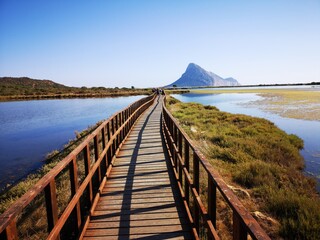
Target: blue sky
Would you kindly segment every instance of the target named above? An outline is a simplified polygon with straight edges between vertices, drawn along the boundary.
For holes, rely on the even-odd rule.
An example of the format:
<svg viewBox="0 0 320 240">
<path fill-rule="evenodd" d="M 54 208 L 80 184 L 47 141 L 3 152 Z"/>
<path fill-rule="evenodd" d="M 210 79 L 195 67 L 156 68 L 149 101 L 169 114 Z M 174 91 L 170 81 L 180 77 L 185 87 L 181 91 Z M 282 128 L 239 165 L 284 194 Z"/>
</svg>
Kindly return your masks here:
<svg viewBox="0 0 320 240">
<path fill-rule="evenodd" d="M 56 0 L 0 0 L 0 76 L 26 76 L 39 79 L 49 79 L 69 86 L 144 87 L 163 86 L 177 80 L 185 70 L 189 62 L 193 62 L 223 77 L 234 77 L 244 84 L 290 83 L 320 81 L 320 0 L 289 0 L 252 1 L 210 0 L 206 1 L 174 0 L 133 1 L 117 0 L 68 1 Z"/>
</svg>

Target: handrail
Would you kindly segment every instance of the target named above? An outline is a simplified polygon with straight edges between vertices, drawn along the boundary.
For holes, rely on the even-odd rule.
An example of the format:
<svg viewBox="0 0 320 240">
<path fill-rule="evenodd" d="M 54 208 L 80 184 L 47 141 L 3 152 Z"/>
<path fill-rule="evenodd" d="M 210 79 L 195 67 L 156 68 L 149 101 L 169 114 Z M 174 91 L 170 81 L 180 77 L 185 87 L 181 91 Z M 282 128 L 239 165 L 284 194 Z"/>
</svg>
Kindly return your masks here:
<svg viewBox="0 0 320 240">
<path fill-rule="evenodd" d="M 127 137 L 136 121 L 139 117 L 153 102 L 157 95 L 153 94 L 135 102 L 123 110 L 116 113 L 107 120 L 102 123 L 78 146 L 43 177 L 28 191 L 0 216 L 0 239 L 18 239 L 17 221 L 19 216 L 35 198 L 44 194 L 45 196 L 45 208 L 48 226 L 48 235 L 47 239 L 60 239 L 60 233 L 72 213 L 74 215 L 76 224 L 70 226 L 75 228 L 72 229 L 67 228 L 77 236 L 81 238 L 81 232 L 88 224 L 90 216 L 96 205 L 103 187 L 111 170 L 114 160 L 123 142 Z M 69 169 L 69 175 L 71 196 L 64 211 L 59 216 L 57 197 L 56 177 Z M 83 156 L 84 165 L 83 167 L 85 176 L 81 184 L 78 176 L 79 166 L 77 159 L 80 155 Z M 82 202 L 80 198 L 87 198 L 88 201 Z M 90 209 L 90 213 L 85 209 Z"/>
<path fill-rule="evenodd" d="M 200 214 L 204 223 L 207 233 L 208 239 L 219 239 L 216 229 L 217 188 L 233 212 L 233 239 L 247 239 L 248 234 L 254 239 L 270 239 L 269 237 L 249 212 L 242 204 L 236 196 L 223 180 L 220 175 L 203 155 L 192 143 L 188 136 L 171 114 L 166 107 L 166 97 L 164 97 L 162 116 L 162 130 L 175 175 L 188 215 L 196 239 L 199 238 L 200 224 Z M 200 179 L 208 178 L 207 187 L 207 204 L 208 208 L 207 210 L 200 196 L 199 185 Z M 190 152 L 193 156 L 193 166 L 192 171 L 190 168 Z M 200 163 L 205 171 L 200 172 Z M 190 200 L 190 192 L 194 200 L 192 203 Z"/>
</svg>

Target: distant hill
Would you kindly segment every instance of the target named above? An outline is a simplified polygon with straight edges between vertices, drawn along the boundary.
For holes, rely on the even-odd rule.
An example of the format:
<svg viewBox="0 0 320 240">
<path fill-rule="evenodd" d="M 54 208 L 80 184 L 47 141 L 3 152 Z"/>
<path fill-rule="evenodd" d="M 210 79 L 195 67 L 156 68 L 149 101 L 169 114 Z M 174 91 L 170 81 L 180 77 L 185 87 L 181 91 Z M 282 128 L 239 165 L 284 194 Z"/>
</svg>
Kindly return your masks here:
<svg viewBox="0 0 320 240">
<path fill-rule="evenodd" d="M 27 88 L 31 88 L 35 89 L 40 88 L 68 88 L 68 87 L 61 84 L 56 83 L 50 80 L 41 80 L 33 79 L 26 77 L 15 78 L 13 77 L 2 77 L 1 76 L 0 81 L 1 86 L 18 86 L 16 85 L 22 86 Z"/>
<path fill-rule="evenodd" d="M 61 98 L 84 97 L 95 97 L 118 96 L 131 95 L 148 94 L 152 93 L 150 89 L 135 89 L 134 87 L 128 88 L 116 88 L 94 87 L 89 88 L 85 87 L 77 88 L 79 87 L 69 87 L 55 82 L 50 80 L 41 80 L 33 79 L 26 77 L 17 78 L 11 77 L 0 77 L 0 100 L 12 99 L 41 98 Z"/>
<path fill-rule="evenodd" d="M 190 63 L 187 68 L 186 70 L 179 79 L 167 86 L 168 87 L 173 87 L 174 85 L 178 87 L 186 87 L 207 86 L 239 86 L 240 84 L 236 79 L 232 78 L 223 78 L 214 73 L 205 70 L 199 66 L 193 63 Z"/>
<path fill-rule="evenodd" d="M 42 94 L 59 93 L 63 93 L 71 91 L 72 88 L 61 84 L 56 83 L 50 80 L 39 80 L 33 79 L 26 77 L 15 78 L 13 77 L 1 77 L 0 80 L 0 95 L 2 96 L 15 95 L 34 95 L 34 94 L 38 95 Z"/>
</svg>

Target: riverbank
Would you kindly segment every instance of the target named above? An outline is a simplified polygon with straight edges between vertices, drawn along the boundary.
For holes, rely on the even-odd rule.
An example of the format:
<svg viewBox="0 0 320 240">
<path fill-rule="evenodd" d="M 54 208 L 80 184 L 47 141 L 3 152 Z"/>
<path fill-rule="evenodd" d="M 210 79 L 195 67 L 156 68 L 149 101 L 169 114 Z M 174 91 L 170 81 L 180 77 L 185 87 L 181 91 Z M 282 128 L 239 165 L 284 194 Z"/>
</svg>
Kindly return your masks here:
<svg viewBox="0 0 320 240">
<path fill-rule="evenodd" d="M 215 167 L 249 210 L 273 239 L 286 238 L 316 239 L 320 232 L 320 201 L 315 186 L 315 180 L 306 176 L 302 173 L 303 165 L 303 159 L 299 152 L 304 143 L 296 135 L 289 135 L 278 128 L 272 123 L 266 120 L 238 114 L 231 114 L 219 111 L 217 108 L 193 103 L 183 103 L 171 98 L 168 108 L 178 120 L 186 132 Z M 222 217 L 223 221 L 218 221 L 218 231 L 228 227 L 227 217 Z M 224 216 L 228 213 L 217 213 Z"/>
<path fill-rule="evenodd" d="M 204 94 L 237 93 L 251 93 L 256 94 L 262 97 L 262 100 L 253 101 L 246 105 L 256 107 L 262 110 L 280 115 L 280 116 L 285 117 L 297 119 L 312 120 L 320 121 L 320 88 L 318 87 L 310 88 L 306 89 L 296 87 L 298 88 L 280 88 L 276 89 L 268 88 L 265 89 L 261 88 L 243 89 L 239 88 L 235 89 L 193 89 L 189 91 L 192 93 Z"/>
<path fill-rule="evenodd" d="M 114 97 L 129 96 L 144 95 L 148 95 L 152 93 L 151 89 L 145 89 L 147 90 L 126 91 L 111 92 L 101 93 L 77 93 L 57 94 L 37 95 L 38 94 L 32 95 L 22 95 L 4 96 L 0 96 L 0 101 L 4 101 L 23 100 L 33 100 L 54 99 L 62 99 L 83 98 L 95 98 Z"/>
<path fill-rule="evenodd" d="M 0 77 L 0 101 L 17 100 L 49 99 L 62 98 L 91 98 L 114 97 L 123 96 L 144 95 L 148 95 L 152 93 L 152 88 L 135 88 L 133 85 L 129 88 L 123 87 L 121 88 L 117 87 L 113 88 L 99 87 L 71 87 L 60 84 L 50 80 L 43 80 L 33 79 L 25 77 L 18 78 L 10 77 Z"/>
</svg>

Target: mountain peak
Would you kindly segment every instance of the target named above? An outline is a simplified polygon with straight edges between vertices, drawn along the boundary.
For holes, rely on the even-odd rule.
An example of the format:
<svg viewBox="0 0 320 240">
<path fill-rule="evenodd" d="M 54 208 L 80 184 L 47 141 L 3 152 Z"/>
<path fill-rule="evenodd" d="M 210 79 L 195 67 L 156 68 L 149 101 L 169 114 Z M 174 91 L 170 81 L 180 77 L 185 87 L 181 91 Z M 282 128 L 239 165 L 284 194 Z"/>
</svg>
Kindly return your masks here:
<svg viewBox="0 0 320 240">
<path fill-rule="evenodd" d="M 200 66 L 194 63 L 189 63 L 187 69 L 190 68 L 199 68 Z"/>
<path fill-rule="evenodd" d="M 235 86 L 240 85 L 237 80 L 236 80 L 232 78 L 223 79 L 223 78 L 211 72 L 209 72 L 202 68 L 198 65 L 194 63 L 189 63 L 186 70 L 178 80 L 167 86 L 169 87 L 175 85 L 178 87 L 184 87 L 205 86 Z"/>
</svg>

